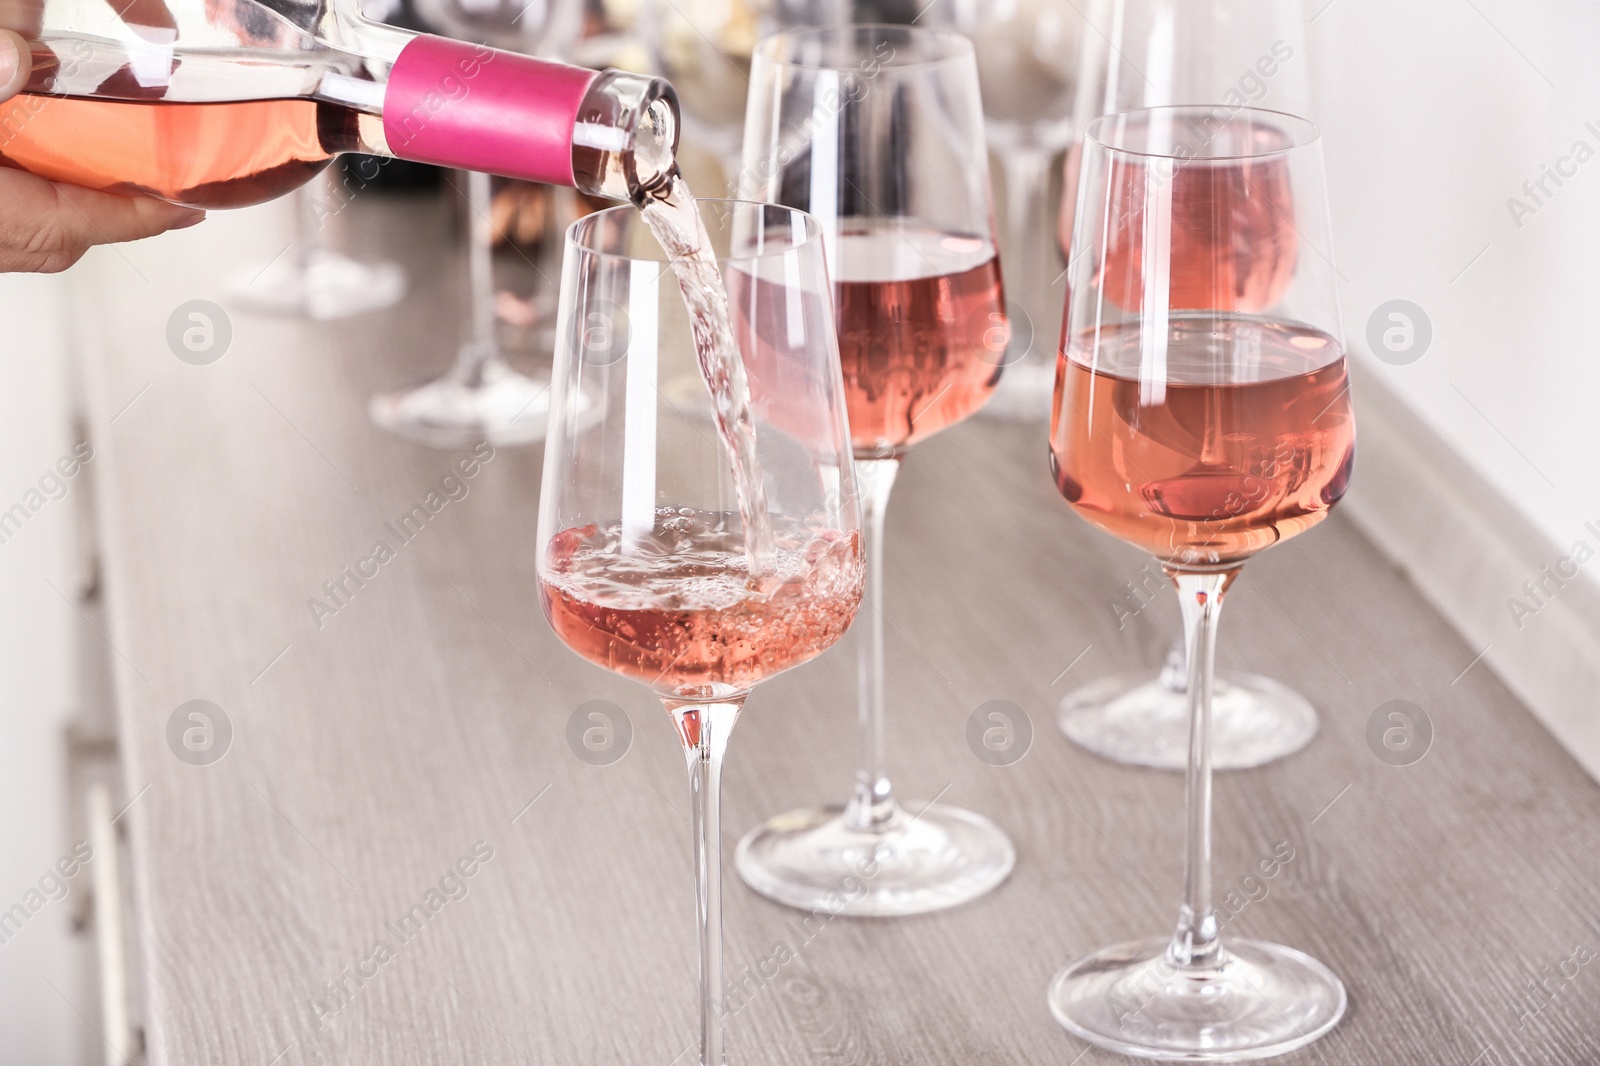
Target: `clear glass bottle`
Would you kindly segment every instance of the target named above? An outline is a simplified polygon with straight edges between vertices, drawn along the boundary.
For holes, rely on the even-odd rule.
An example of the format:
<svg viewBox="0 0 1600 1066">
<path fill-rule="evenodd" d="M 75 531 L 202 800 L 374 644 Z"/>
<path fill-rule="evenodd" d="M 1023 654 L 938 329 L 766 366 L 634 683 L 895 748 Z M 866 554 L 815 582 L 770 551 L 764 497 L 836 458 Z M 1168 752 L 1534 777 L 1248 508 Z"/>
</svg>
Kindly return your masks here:
<svg viewBox="0 0 1600 1066">
<path fill-rule="evenodd" d="M 48 0 L 40 7 L 0 12 L 0 24 L 32 41 L 33 74 L 22 94 L 0 105 L 0 160 L 47 178 L 110 191 L 139 192 L 201 208 L 237 207 L 269 200 L 306 182 L 342 152 L 389 156 L 575 187 L 589 195 L 638 200 L 667 180 L 674 169 L 679 126 L 677 96 L 664 80 L 613 70 L 599 72 L 342 16 L 325 0 L 220 0 L 168 7 L 164 0 L 133 0 L 118 14 L 114 6 Z"/>
</svg>

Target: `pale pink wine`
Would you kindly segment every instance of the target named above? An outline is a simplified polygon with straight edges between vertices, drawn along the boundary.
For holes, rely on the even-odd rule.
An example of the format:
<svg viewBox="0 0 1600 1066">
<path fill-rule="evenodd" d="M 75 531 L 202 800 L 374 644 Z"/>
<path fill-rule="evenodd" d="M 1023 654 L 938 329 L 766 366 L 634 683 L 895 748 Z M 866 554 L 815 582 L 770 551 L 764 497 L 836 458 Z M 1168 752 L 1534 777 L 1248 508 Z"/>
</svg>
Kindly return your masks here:
<svg viewBox="0 0 1600 1066">
<path fill-rule="evenodd" d="M 1050 456 L 1060 492 L 1090 522 L 1172 565 L 1193 568 L 1230 566 L 1319 522 L 1346 491 L 1353 461 L 1354 433 L 1344 355 L 1336 339 L 1316 330 L 1258 319 L 1198 314 L 1173 318 L 1161 337 L 1152 337 L 1135 322 L 1075 334 L 1059 358 Z"/>
<path fill-rule="evenodd" d="M 674 169 L 667 185 L 642 203 L 641 216 L 668 256 L 689 313 L 699 372 L 710 394 L 717 431 L 730 465 L 743 523 L 745 554 L 759 569 L 765 566 L 772 542 L 764 484 L 758 457 L 749 383 L 732 324 L 728 295 L 698 204 L 681 174 Z"/>
<path fill-rule="evenodd" d="M 1107 210 L 1108 232 L 1104 258 L 1097 267 L 1103 292 L 1116 306 L 1130 311 L 1144 306 L 1146 277 L 1147 222 L 1156 214 L 1156 198 L 1171 197 L 1170 262 L 1166 303 L 1173 310 L 1265 312 L 1279 301 L 1293 279 L 1299 246 L 1286 157 L 1281 155 L 1247 159 L 1191 161 L 1172 170 L 1151 171 L 1142 158 L 1114 155 L 1110 163 Z M 1151 245 L 1168 254 L 1158 240 Z"/>
<path fill-rule="evenodd" d="M 896 220 L 849 225 L 828 249 L 835 274 L 835 312 L 853 448 L 859 458 L 887 457 L 971 415 L 987 400 L 997 385 L 1009 336 L 999 263 L 992 241 L 973 235 L 943 231 Z"/>
<path fill-rule="evenodd" d="M 82 98 L 26 93 L 0 105 L 0 162 L 49 179 L 114 193 L 150 195 L 202 208 L 236 208 L 269 200 L 307 182 L 340 152 L 360 147 L 359 123 L 365 116 L 340 105 L 306 99 L 289 99 L 188 103 Z"/>
<path fill-rule="evenodd" d="M 569 528 L 551 538 L 540 573 L 540 601 L 555 632 L 570 648 L 602 667 L 649 684 L 660 694 L 687 699 L 725 697 L 811 658 L 835 643 L 851 623 L 860 603 L 863 560 L 858 534 L 786 525 L 776 531 L 764 578 L 752 580 L 738 524 L 731 515 L 660 509 L 652 529 L 626 537 L 620 523 Z"/>
</svg>

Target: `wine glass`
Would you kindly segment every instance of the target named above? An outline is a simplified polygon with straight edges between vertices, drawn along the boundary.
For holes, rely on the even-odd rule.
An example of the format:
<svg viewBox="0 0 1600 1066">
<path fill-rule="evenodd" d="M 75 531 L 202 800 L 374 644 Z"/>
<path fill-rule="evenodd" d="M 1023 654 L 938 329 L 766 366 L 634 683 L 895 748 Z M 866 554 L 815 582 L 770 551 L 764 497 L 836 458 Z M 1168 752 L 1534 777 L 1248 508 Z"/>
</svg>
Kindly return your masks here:
<svg viewBox="0 0 1600 1066">
<path fill-rule="evenodd" d="M 291 198 L 292 244 L 264 267 L 236 271 L 229 281 L 230 296 L 240 307 L 259 312 L 330 321 L 392 306 L 403 296 L 407 281 L 400 265 L 390 260 L 357 258 L 341 253 L 328 233 L 329 224 L 342 212 L 341 194 L 336 191 L 345 170 L 339 161 L 294 191 Z M 297 6 L 283 23 L 262 25 L 260 20 L 240 19 L 236 10 L 224 16 L 222 7 L 215 12 L 240 33 L 261 44 L 287 45 L 284 30 L 310 29 L 314 23 L 336 37 L 358 35 L 363 14 L 359 0 L 329 0 L 321 5 Z M 343 179 L 349 186 L 362 184 Z"/>
<path fill-rule="evenodd" d="M 708 3 L 682 3 L 677 0 L 644 0 L 637 29 L 649 46 L 656 70 L 673 84 L 682 106 L 687 141 L 713 154 L 731 182 L 739 165 L 751 52 L 759 35 L 764 14 L 762 0 L 714 0 Z"/>
<path fill-rule="evenodd" d="M 468 336 L 459 347 L 454 365 L 443 377 L 372 398 L 368 413 L 377 424 L 395 434 L 436 447 L 457 447 L 484 439 L 499 445 L 536 443 L 546 436 L 549 382 L 514 370 L 503 358 L 498 338 L 493 274 L 492 183 L 488 174 L 464 172 L 467 212 Z M 418 15 L 432 27 L 459 39 L 542 55 L 557 54 L 574 42 L 581 27 L 583 0 L 417 0 Z"/>
<path fill-rule="evenodd" d="M 1080 78 L 1074 122 L 1079 131 L 1098 116 L 1132 108 L 1184 104 L 1217 104 L 1229 109 L 1258 106 L 1300 115 L 1312 115 L 1304 18 L 1297 0 L 1211 0 L 1198 4 L 1175 0 L 1090 0 L 1078 63 Z M 1124 763 L 1176 770 L 1186 766 L 1188 741 L 1185 649 L 1179 636 L 1157 677 L 1139 671 L 1100 678 L 1068 694 L 1060 705 L 1059 726 L 1073 742 L 1104 757 Z M 1313 739 L 1318 729 L 1317 713 L 1304 697 L 1275 680 L 1253 673 L 1234 673 L 1213 682 L 1213 766 L 1219 770 L 1260 766 L 1298 751 Z M 1061 220 L 1063 250 L 1068 249 L 1079 160 L 1076 147 L 1067 159 Z"/>
<path fill-rule="evenodd" d="M 1048 195 L 1053 159 L 1069 147 L 1074 139 L 1073 117 L 1079 83 L 1077 74 L 1084 17 L 1078 5 L 1058 0 L 940 0 L 920 21 L 958 30 L 974 41 L 986 119 L 987 144 L 997 158 L 1005 192 L 1003 246 L 1010 279 L 1008 296 L 1037 322 L 1050 321 L 1060 305 L 1056 287 L 1063 271 L 1047 218 L 1052 204 Z M 1047 418 L 1054 367 L 1046 346 L 1038 345 L 1038 355 L 1026 349 L 1009 352 L 1007 373 L 984 416 L 1041 422 Z"/>
<path fill-rule="evenodd" d="M 755 50 L 742 171 L 744 194 L 809 210 L 822 224 L 834 278 L 841 355 L 857 474 L 863 485 L 870 610 L 858 640 L 861 758 L 854 795 L 846 805 L 788 812 L 755 829 L 740 842 L 735 865 L 751 888 L 779 902 L 808 910 L 823 906 L 862 855 L 876 856 L 876 873 L 841 913 L 878 916 L 907 915 L 953 906 L 984 894 L 1002 882 L 1015 864 L 1015 851 L 1007 836 L 986 818 L 946 804 L 900 803 L 893 794 L 885 765 L 882 558 L 884 513 L 902 456 L 911 445 L 974 413 L 995 389 L 1008 332 L 992 219 L 981 107 L 971 43 L 954 32 L 895 25 L 849 25 L 786 31 L 764 39 Z"/>
<path fill-rule="evenodd" d="M 1295 949 L 1245 939 L 1220 940 L 1211 897 L 1211 696 L 1216 629 L 1226 591 L 1251 555 L 1317 524 L 1346 491 L 1355 449 L 1319 134 L 1310 122 L 1277 112 L 1218 106 L 1154 108 L 1099 117 L 1086 130 L 1051 434 L 1051 464 L 1061 493 L 1089 523 L 1153 554 L 1178 590 L 1188 650 L 1190 727 L 1184 891 L 1174 935 L 1119 945 L 1078 960 L 1059 973 L 1049 989 L 1050 1008 L 1063 1027 L 1094 1044 L 1130 1055 L 1198 1061 L 1236 1061 L 1280 1054 L 1308 1044 L 1335 1025 L 1347 1007 L 1344 986 L 1325 966 Z"/>
<path fill-rule="evenodd" d="M 355 258 L 340 252 L 328 238 L 326 225 L 342 210 L 333 186 L 344 168 L 336 164 L 292 193 L 293 239 L 290 249 L 260 270 L 241 271 L 231 280 L 230 293 L 235 303 L 244 308 L 265 313 L 300 316 L 319 321 L 334 320 L 389 307 L 401 300 L 407 283 L 403 269 L 392 260 Z"/>
<path fill-rule="evenodd" d="M 697 365 L 689 312 L 666 256 L 632 207 L 614 208 L 579 219 L 568 229 L 560 302 L 552 404 L 538 519 L 540 596 L 546 616 L 561 639 L 586 659 L 651 686 L 674 720 L 688 763 L 692 795 L 702 1066 L 722 1066 L 721 853 L 718 782 L 729 733 L 753 685 L 817 655 L 838 640 L 856 613 L 863 588 L 863 561 L 845 408 L 820 227 L 804 213 L 775 205 L 708 199 L 699 208 L 736 315 L 731 325 L 747 373 L 752 450 L 765 500 L 744 524 L 729 457 L 708 417 L 683 412 L 654 387 L 670 370 Z M 747 545 L 763 541 L 750 530 L 759 524 L 772 534 L 752 568 Z"/>
</svg>

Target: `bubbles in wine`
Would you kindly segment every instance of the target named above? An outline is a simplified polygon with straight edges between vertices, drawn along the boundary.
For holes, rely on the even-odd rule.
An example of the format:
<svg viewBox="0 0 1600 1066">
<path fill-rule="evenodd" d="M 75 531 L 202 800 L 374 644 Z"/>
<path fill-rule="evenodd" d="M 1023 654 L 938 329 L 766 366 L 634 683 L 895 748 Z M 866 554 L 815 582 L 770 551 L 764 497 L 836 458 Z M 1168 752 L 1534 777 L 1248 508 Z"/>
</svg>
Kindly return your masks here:
<svg viewBox="0 0 1600 1066">
<path fill-rule="evenodd" d="M 727 696 L 810 658 L 833 644 L 852 620 L 860 602 L 863 560 L 858 534 L 809 528 L 798 520 L 786 520 L 774 533 L 764 582 L 752 583 L 741 535 L 732 514 L 664 508 L 657 511 L 653 529 L 642 538 L 623 533 L 621 523 L 592 524 L 563 531 L 551 539 L 541 571 L 541 597 L 553 627 L 565 643 L 599 665 L 649 683 L 660 692 L 685 698 Z"/>
</svg>

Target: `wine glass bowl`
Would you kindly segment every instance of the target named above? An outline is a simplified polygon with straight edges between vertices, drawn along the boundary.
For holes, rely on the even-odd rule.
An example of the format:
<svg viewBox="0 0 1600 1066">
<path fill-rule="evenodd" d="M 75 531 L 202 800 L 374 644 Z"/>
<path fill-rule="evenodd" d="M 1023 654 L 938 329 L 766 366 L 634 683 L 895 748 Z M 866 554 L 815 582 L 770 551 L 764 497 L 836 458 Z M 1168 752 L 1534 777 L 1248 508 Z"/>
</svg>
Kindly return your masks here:
<svg viewBox="0 0 1600 1066">
<path fill-rule="evenodd" d="M 688 763 L 693 801 L 702 1065 L 722 1066 L 721 851 L 718 781 L 727 738 L 753 686 L 824 651 L 842 636 L 862 602 L 863 564 L 859 514 L 821 230 L 805 213 L 776 205 L 734 201 L 699 201 L 710 254 L 665 253 L 646 222 L 666 230 L 662 219 L 626 206 L 592 214 L 572 223 L 565 242 L 551 409 L 536 537 L 540 602 L 557 636 L 586 660 L 651 687 L 674 720 Z M 725 437 L 708 412 L 674 405 L 657 383 L 703 366 L 720 411 L 736 411 Z M 720 323 L 710 288 L 725 288 L 740 313 L 737 322 Z M 696 244 L 693 226 L 669 233 L 673 247 L 684 233 Z"/>
<path fill-rule="evenodd" d="M 674 85 L 682 105 L 689 141 L 714 154 L 730 182 L 738 163 L 748 87 L 751 55 L 765 15 L 762 0 L 717 0 L 711 3 L 677 3 L 672 0 L 646 0 L 640 13 L 640 31 L 648 43 L 655 68 Z"/>
<path fill-rule="evenodd" d="M 1173 313 L 1152 346 L 1152 329 L 1136 322 L 1089 328 L 1071 336 L 1060 367 L 1059 403 L 1087 417 L 1058 417 L 1051 455 L 1059 492 L 1091 524 L 1156 556 L 1164 565 L 1183 570 L 1231 570 L 1258 551 L 1320 522 L 1346 490 L 1354 444 L 1344 357 L 1338 340 L 1320 331 L 1267 318 L 1226 313 Z M 1166 346 L 1165 378 L 1154 383 L 1143 372 L 1146 347 Z M 1223 436 L 1214 427 L 1223 420 L 1239 428 Z M 1098 445 L 1112 438 L 1125 445 L 1114 452 Z"/>
<path fill-rule="evenodd" d="M 1312 1042 L 1337 1024 L 1348 1004 L 1344 986 L 1325 965 L 1290 947 L 1219 936 L 1211 895 L 1211 722 L 1216 628 L 1227 590 L 1249 557 L 1322 521 L 1348 488 L 1355 444 L 1319 139 L 1315 126 L 1294 116 L 1260 110 L 1171 107 L 1113 114 L 1093 121 L 1084 139 L 1066 312 L 1052 415 L 1051 464 L 1059 490 L 1081 518 L 1154 556 L 1176 586 L 1185 624 L 1188 704 L 1187 835 L 1183 900 L 1174 935 L 1107 948 L 1067 966 L 1050 985 L 1048 1004 L 1062 1026 L 1093 1044 L 1134 1056 L 1192 1061 L 1238 1061 L 1282 1054 Z M 1268 261 L 1264 273 L 1238 266 Z"/>
<path fill-rule="evenodd" d="M 1079 6 L 1054 0 L 943 0 L 918 17 L 923 22 L 957 30 L 973 41 L 983 99 L 987 145 L 997 161 L 1004 191 L 1003 249 L 1010 272 L 1010 293 L 1014 306 L 1043 324 L 1059 307 L 1060 256 L 1047 226 L 1040 224 L 1054 206 L 1049 195 L 1052 159 L 1073 142 L 1075 101 L 1079 90 L 1079 41 L 1084 32 L 1084 16 Z M 1040 422 L 1046 418 L 1053 370 L 1046 347 L 1034 352 L 1030 331 L 1019 331 L 1014 348 L 1001 350 L 1008 371 L 985 414 L 1010 420 Z"/>
<path fill-rule="evenodd" d="M 988 893 L 1010 875 L 1016 851 L 1004 833 L 986 818 L 948 805 L 898 801 L 885 766 L 882 553 L 885 510 L 900 460 L 915 443 L 973 414 L 994 393 L 1008 326 L 992 220 L 986 157 L 972 148 L 983 143 L 983 116 L 971 43 L 954 32 L 897 25 L 852 24 L 786 31 L 761 40 L 753 59 L 741 178 L 743 194 L 810 210 L 821 224 L 831 267 L 842 372 L 857 472 L 864 496 L 869 611 L 858 633 L 861 754 L 854 793 L 846 804 L 796 810 L 774 817 L 744 836 L 734 858 L 739 874 L 755 891 L 789 906 L 863 916 L 909 915 L 955 906 Z M 836 891 L 843 878 L 859 878 L 864 863 L 872 868 L 860 891 L 840 905 Z"/>
<path fill-rule="evenodd" d="M 1079 10 L 1055 0 L 953 0 L 930 14 L 973 39 L 984 102 L 989 147 L 1000 153 L 1037 151 L 1049 154 L 1061 151 L 1072 141 L 1074 104 L 1079 85 L 1077 60 L 1084 19 Z"/>
<path fill-rule="evenodd" d="M 541 567 L 540 598 L 551 627 L 569 647 L 610 670 L 648 685 L 661 697 L 679 700 L 727 700 L 746 694 L 757 683 L 814 657 L 840 639 L 860 604 L 861 549 L 858 535 L 828 527 L 818 511 L 808 518 L 784 517 L 775 522 L 774 574 L 762 581 L 752 576 L 743 548 L 743 533 L 737 512 L 707 511 L 681 506 L 658 508 L 650 526 L 629 531 L 622 522 L 591 523 L 557 532 L 549 539 Z"/>
<path fill-rule="evenodd" d="M 1072 128 L 1079 133 L 1099 115 L 1141 107 L 1204 104 L 1212 109 L 1211 123 L 1220 130 L 1244 106 L 1304 114 L 1311 110 L 1304 17 L 1295 0 L 1215 0 L 1195 5 L 1176 0 L 1091 0 L 1085 7 Z M 1183 769 L 1187 759 L 1188 717 L 1183 642 L 1175 641 L 1159 675 L 1131 673 L 1098 679 L 1067 694 L 1057 717 L 1062 731 L 1077 745 L 1116 762 L 1166 769 Z M 1308 700 L 1281 683 L 1256 674 L 1233 673 L 1215 680 L 1213 762 L 1218 770 L 1261 766 L 1301 750 L 1317 735 L 1317 713 Z M 1239 241 L 1234 257 L 1207 258 L 1204 234 L 1188 233 L 1190 268 L 1179 271 L 1183 286 L 1171 292 L 1172 305 L 1259 312 L 1277 302 L 1293 275 L 1297 242 L 1279 218 L 1257 214 L 1250 241 Z M 1281 185 L 1281 166 L 1270 154 L 1241 164 L 1178 172 L 1173 220 L 1181 235 L 1185 219 L 1237 212 L 1246 220 L 1265 200 L 1250 196 L 1254 187 L 1276 186 L 1271 199 L 1282 204 L 1289 197 Z M 1080 141 L 1067 155 L 1060 216 L 1060 247 L 1069 251 L 1080 167 Z M 1142 235 L 1132 233 L 1108 266 L 1113 290 L 1135 285 Z M 1130 155 L 1107 177 L 1124 198 L 1140 195 L 1142 161 Z M 1117 291 L 1115 301 L 1125 307 L 1138 300 L 1138 291 Z"/>
<path fill-rule="evenodd" d="M 998 258 L 994 244 L 984 236 L 911 220 L 861 220 L 840 227 L 835 244 L 838 262 L 836 286 L 841 355 L 857 457 L 867 460 L 899 456 L 910 446 L 976 413 L 994 392 L 1003 369 L 995 357 L 1009 334 Z"/>
<path fill-rule="evenodd" d="M 1331 262 L 1305 234 L 1317 217 L 1297 219 L 1290 168 L 1318 143 L 1314 125 L 1292 116 L 1256 110 L 1223 121 L 1206 108 L 1154 108 L 1098 120 L 1104 143 L 1084 163 L 1083 180 L 1099 191 L 1081 247 L 1086 278 L 1074 278 L 1053 405 L 1051 463 L 1060 493 L 1092 524 L 1147 551 L 1174 570 L 1230 570 L 1259 550 L 1319 522 L 1346 490 L 1355 448 L 1348 379 L 1338 328 Z M 1299 175 L 1301 182 L 1321 184 L 1319 172 Z"/>
<path fill-rule="evenodd" d="M 1203 167 L 1186 167 L 1170 173 L 1171 225 L 1172 274 L 1167 300 L 1173 309 L 1210 308 L 1232 312 L 1260 312 L 1277 303 L 1294 277 L 1299 241 L 1292 228 L 1293 204 L 1284 158 L 1274 152 L 1283 146 L 1282 134 L 1247 123 L 1220 118 L 1207 126 L 1207 136 L 1219 152 L 1249 150 L 1253 153 L 1238 159 L 1220 158 Z M 1142 254 L 1155 235 L 1145 233 L 1144 197 L 1155 183 L 1147 172 L 1150 161 L 1132 156 L 1114 159 L 1108 181 L 1108 210 L 1127 224 L 1115 230 L 1106 248 L 1106 260 L 1095 268 L 1112 301 L 1121 309 L 1135 308 L 1142 304 Z M 1232 242 L 1226 250 L 1214 246 L 1224 236 Z"/>
</svg>

